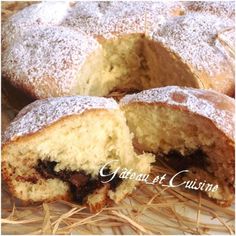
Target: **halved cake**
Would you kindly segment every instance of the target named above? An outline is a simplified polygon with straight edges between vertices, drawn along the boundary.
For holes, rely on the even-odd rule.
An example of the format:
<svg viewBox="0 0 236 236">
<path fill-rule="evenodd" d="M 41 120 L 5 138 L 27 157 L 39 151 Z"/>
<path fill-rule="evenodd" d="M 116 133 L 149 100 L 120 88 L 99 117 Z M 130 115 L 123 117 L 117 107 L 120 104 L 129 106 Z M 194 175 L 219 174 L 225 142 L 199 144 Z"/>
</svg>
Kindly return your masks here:
<svg viewBox="0 0 236 236">
<path fill-rule="evenodd" d="M 187 178 L 191 180 L 206 181 L 219 186 L 218 190 L 213 192 L 209 191 L 206 192 L 209 197 L 216 199 L 218 203 L 226 205 L 230 204 L 234 198 L 234 167 L 235 163 L 234 156 L 234 100 L 228 96 L 209 90 L 203 90 L 188 88 L 182 88 L 175 85 L 166 87 L 148 90 L 132 95 L 126 95 L 120 102 L 121 109 L 125 112 L 129 128 L 134 134 L 134 144 L 142 151 L 154 153 L 169 165 L 178 171 L 187 169 L 191 171 L 187 174 Z"/>
<path fill-rule="evenodd" d="M 149 173 L 150 169 L 150 163 L 154 160 L 151 154 L 138 155 L 134 152 L 132 144 L 132 137 L 126 124 L 126 120 L 117 103 L 112 99 L 93 97 L 76 96 L 72 97 L 53 98 L 35 101 L 20 111 L 15 119 L 10 125 L 6 131 L 3 139 L 2 158 L 2 169 L 3 177 L 13 195 L 22 200 L 28 202 L 32 202 L 49 201 L 57 199 L 61 199 L 74 200 L 80 203 L 89 205 L 92 210 L 97 210 L 104 206 L 110 199 L 116 202 L 118 202 L 133 191 L 138 181 L 120 179 L 118 175 L 122 168 L 129 168 L 139 173 Z M 102 167 L 103 169 L 103 175 L 99 174 Z M 112 173 L 117 173 L 111 178 Z"/>
</svg>

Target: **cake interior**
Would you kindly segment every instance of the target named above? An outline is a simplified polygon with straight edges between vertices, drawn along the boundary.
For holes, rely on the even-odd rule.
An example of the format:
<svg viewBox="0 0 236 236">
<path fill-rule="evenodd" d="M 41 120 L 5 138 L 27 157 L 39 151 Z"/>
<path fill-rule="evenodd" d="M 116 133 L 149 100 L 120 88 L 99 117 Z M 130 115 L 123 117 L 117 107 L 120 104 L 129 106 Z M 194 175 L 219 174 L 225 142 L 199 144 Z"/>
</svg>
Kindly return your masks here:
<svg viewBox="0 0 236 236">
<path fill-rule="evenodd" d="M 233 199 L 233 195 L 234 189 L 233 185 L 234 181 L 234 172 L 232 168 L 234 164 L 233 160 L 234 152 L 233 145 L 230 151 L 227 138 L 223 139 L 221 133 L 215 129 L 214 125 L 209 123 L 206 119 L 197 116 L 190 113 L 171 108 L 161 105 L 159 106 L 150 104 L 149 106 L 136 103 L 133 103 L 132 106 L 128 105 L 123 107 L 126 114 L 128 125 L 134 134 L 134 144 L 138 149 L 153 153 L 159 158 L 165 162 L 170 166 L 177 171 L 187 169 L 191 171 L 187 174 L 188 179 L 196 179 L 199 181 L 207 181 L 213 184 L 219 184 L 219 189 L 215 192 L 207 192 L 208 196 L 214 198 L 220 202 L 226 202 Z M 226 149 L 230 156 L 225 156 Z"/>
<path fill-rule="evenodd" d="M 98 174 L 95 179 L 91 174 L 87 174 L 84 170 L 77 171 L 63 170 L 57 172 L 54 168 L 58 163 L 54 161 L 39 160 L 37 166 L 34 168 L 46 179 L 52 179 L 57 178 L 69 184 L 73 200 L 83 205 L 85 199 L 88 195 L 93 193 L 96 189 L 100 189 L 105 186 L 114 192 L 116 188 L 123 180 L 116 175 L 109 183 L 103 183 L 110 179 L 109 177 L 110 172 L 109 168 L 105 169 L 104 172 L 108 176 L 104 177 Z"/>
<path fill-rule="evenodd" d="M 24 137 L 20 141 L 9 145 L 7 149 L 3 149 L 4 162 L 2 163 L 4 175 L 9 185 L 15 191 L 14 195 L 22 200 L 41 201 L 62 198 L 69 194 L 75 200 L 80 203 L 85 202 L 93 206 L 97 203 L 105 201 L 108 197 L 116 202 L 120 201 L 126 194 L 130 194 L 137 183 L 134 181 L 122 181 L 116 177 L 108 184 L 100 183 L 107 177 L 101 178 L 99 175 L 100 168 L 110 161 L 117 160 L 106 166 L 105 173 L 113 172 L 119 167 L 123 168 L 127 167 L 144 173 L 150 171 L 150 163 L 153 159 L 152 155 L 144 154 L 139 156 L 134 152 L 132 144 L 132 139 L 123 114 L 120 110 L 92 110 L 92 112 L 88 111 L 78 116 L 70 116 L 53 124 L 46 129 L 32 136 Z M 25 145 L 25 139 L 27 139 L 27 145 Z"/>
<path fill-rule="evenodd" d="M 130 91 L 140 91 L 146 89 L 170 85 L 174 85 L 194 87 L 199 87 L 198 83 L 195 78 L 189 66 L 181 61 L 178 56 L 172 53 L 161 44 L 150 39 L 143 34 L 130 34 L 117 37 L 114 39 L 104 40 L 99 40 L 103 48 L 90 55 L 85 63 L 78 73 L 78 82 L 74 93 L 85 95 L 105 96 L 115 91 L 124 91 L 128 93 Z"/>
</svg>

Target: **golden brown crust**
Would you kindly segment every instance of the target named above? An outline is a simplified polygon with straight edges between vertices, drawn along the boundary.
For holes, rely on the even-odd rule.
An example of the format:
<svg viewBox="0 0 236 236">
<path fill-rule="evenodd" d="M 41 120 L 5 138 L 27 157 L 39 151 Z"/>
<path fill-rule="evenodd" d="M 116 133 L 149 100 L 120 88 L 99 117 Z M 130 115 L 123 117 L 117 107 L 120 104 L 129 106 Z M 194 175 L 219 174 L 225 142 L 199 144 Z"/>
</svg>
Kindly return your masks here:
<svg viewBox="0 0 236 236">
<path fill-rule="evenodd" d="M 32 188 L 36 190 L 36 186 L 52 186 L 52 180 L 42 179 L 44 178 L 33 169 L 36 163 L 26 156 L 18 156 L 13 160 L 7 162 L 9 150 L 13 148 L 21 146 L 22 147 L 41 137 L 47 133 L 48 134 L 54 130 L 54 131 L 61 127 L 63 127 L 65 123 L 69 122 L 70 123 L 78 120 L 78 115 L 82 120 L 84 116 L 90 116 L 89 112 L 94 116 L 99 115 L 99 117 L 113 118 L 118 109 L 118 104 L 112 99 L 101 98 L 97 97 L 95 102 L 89 103 L 92 97 L 87 97 L 84 102 L 82 109 L 70 100 L 68 105 L 66 103 L 66 113 L 60 110 L 59 119 L 54 119 L 48 123 L 43 118 L 44 125 L 32 132 L 28 132 L 12 139 L 8 139 L 2 146 L 2 170 L 3 178 L 13 196 L 19 199 L 23 198 L 23 202 L 30 204 L 34 203 L 32 200 L 24 201 L 29 196 L 20 193 L 21 189 L 20 190 L 16 188 L 17 183 L 26 183 L 28 186 L 32 184 Z M 61 195 L 67 188 L 63 186 L 62 192 L 59 188 L 51 195 L 54 197 L 47 197 L 44 201 L 48 202 L 62 199 L 70 201 L 73 201 L 72 194 L 68 191 Z M 33 103 L 21 111 L 12 123 L 13 125 L 28 113 L 32 112 L 32 109 L 36 108 L 36 113 L 33 113 L 35 117 L 39 118 L 40 110 L 38 107 L 37 103 Z M 94 204 L 89 202 L 86 202 L 92 211 L 97 211 L 107 204 L 109 198 L 106 194 L 108 193 L 108 188 L 106 187 L 102 198 Z M 11 161 L 20 163 L 21 167 L 25 166 L 30 167 L 26 169 L 32 168 L 32 172 L 29 170 L 26 175 L 16 173 L 14 175 L 15 166 L 12 167 Z M 68 106 L 75 106 L 76 110 L 75 114 L 68 113 Z M 46 102 L 52 104 L 52 100 L 65 100 L 71 98 L 66 97 L 62 98 L 53 98 Z M 58 112 L 58 105 L 61 109 L 63 104 L 54 104 L 55 108 L 57 108 L 55 112 Z M 42 199 L 43 195 L 38 194 L 39 198 Z M 99 106 L 99 100 L 103 102 Z M 35 203 L 40 202 L 36 198 Z M 41 104 L 44 101 L 37 101 Z M 23 189 L 23 193 L 28 191 Z M 39 188 L 39 193 L 41 190 L 43 188 Z M 22 173 L 26 173 L 24 169 Z M 34 188 L 33 184 L 37 184 Z M 53 110 L 49 111 L 53 113 Z M 95 192 L 92 196 L 96 194 Z"/>
<path fill-rule="evenodd" d="M 234 75 L 234 22 L 227 18 L 223 19 L 214 15 L 197 13 L 186 14 L 186 15 L 169 20 L 153 34 L 153 40 L 162 43 L 164 48 L 180 58 L 182 62 L 187 64 L 193 75 L 198 82 L 199 86 L 195 88 L 213 89 L 219 92 L 224 93 L 230 96 L 234 95 L 234 85 L 235 87 Z M 186 85 L 181 86 L 195 87 Z"/>
<path fill-rule="evenodd" d="M 98 111 L 113 110 L 118 109 L 118 105 L 114 99 L 109 98 L 86 96 L 73 96 L 69 97 L 50 98 L 42 100 L 38 100 L 28 105 L 21 110 L 6 130 L 3 135 L 2 144 L 16 139 L 25 135 L 31 134 L 41 130 L 46 127 L 64 118 L 69 117 L 73 115 L 81 115 L 89 111 Z"/>
<path fill-rule="evenodd" d="M 118 105 L 113 99 L 94 97 L 79 97 L 75 97 L 53 98 L 44 100 L 40 100 L 30 104 L 20 111 L 6 131 L 4 135 L 11 133 L 11 127 L 14 134 L 18 133 L 20 135 L 10 135 L 2 145 L 2 176 L 13 196 L 20 198 L 13 185 L 12 180 L 14 173 L 10 173 L 6 164 L 8 156 L 5 153 L 13 146 L 21 145 L 26 145 L 30 140 L 38 138 L 43 135 L 44 132 L 49 132 L 59 127 L 68 120 L 77 119 L 78 116 L 82 117 L 88 115 L 88 113 L 102 114 L 106 114 L 110 112 L 110 110 L 118 109 Z M 33 172 L 33 174 L 26 176 L 16 176 L 14 180 L 19 182 L 37 183 L 42 177 L 38 174 Z M 64 200 L 72 200 L 72 196 L 68 190 L 65 194 L 50 198 L 45 199 L 45 201 L 51 201 L 63 199 Z M 21 121 L 26 119 L 26 123 L 23 124 L 23 127 L 26 132 L 20 131 L 22 125 Z M 27 159 L 21 161 L 21 165 L 28 165 Z M 31 200 L 27 201 L 22 200 L 26 203 L 34 203 Z M 36 129 L 30 130 L 34 125 Z M 51 107 L 46 108 L 48 104 Z M 26 118 L 28 113 L 29 117 Z M 18 122 L 18 128 L 16 127 Z M 29 128 L 27 131 L 27 125 Z M 14 131 L 16 128 L 17 132 Z"/>
<path fill-rule="evenodd" d="M 120 100 L 120 106 L 122 107 L 127 105 L 131 105 L 137 103 L 148 105 L 154 105 L 158 103 L 164 106 L 170 106 L 174 109 L 182 110 L 191 113 L 193 113 L 201 117 L 207 119 L 211 123 L 225 136 L 232 142 L 234 143 L 234 118 L 235 106 L 234 99 L 223 94 L 210 90 L 197 89 L 184 87 L 174 86 L 169 86 L 160 88 L 147 90 L 141 92 L 137 94 L 130 95 L 126 95 L 124 98 Z"/>
<path fill-rule="evenodd" d="M 142 113 L 138 113 L 139 109 L 143 111 L 155 111 L 154 107 L 171 108 L 166 111 L 180 111 L 184 117 L 186 113 L 190 123 L 188 132 L 195 132 L 200 129 L 198 128 L 191 130 L 191 118 L 194 121 L 198 121 L 198 124 L 204 124 L 204 126 L 215 139 L 214 144 L 209 145 L 206 141 L 204 145 L 200 142 L 197 147 L 202 148 L 211 161 L 210 163 L 215 162 L 210 173 L 218 181 L 221 191 L 221 201 L 215 196 L 217 204 L 224 206 L 229 206 L 232 202 L 234 198 L 234 182 L 235 176 L 234 169 L 235 161 L 234 157 L 235 149 L 235 142 L 234 138 L 235 124 L 234 118 L 235 110 L 234 99 L 231 98 L 223 94 L 218 93 L 212 90 L 204 90 L 188 88 L 183 88 L 175 86 L 168 86 L 166 87 L 143 91 L 137 94 L 130 95 L 126 95 L 120 102 L 121 109 L 128 113 L 127 114 L 128 124 L 132 127 L 137 127 L 137 120 L 132 119 L 136 112 L 141 116 L 139 122 L 141 122 L 142 118 Z M 153 143 L 149 147 L 145 138 L 142 139 L 142 134 L 138 135 L 145 126 L 139 126 L 139 132 L 133 128 L 134 136 L 134 146 L 140 151 L 152 151 L 151 146 Z M 200 178 L 208 178 L 202 174 L 199 174 Z M 179 130 L 183 121 L 179 121 L 180 126 L 177 126 Z M 149 120 L 151 116 L 142 119 Z M 194 178 L 199 179 L 196 174 Z M 144 137 L 148 135 L 146 131 Z M 161 145 L 158 140 L 157 145 Z M 170 142 L 167 138 L 167 143 Z M 145 110 L 141 109 L 145 107 Z M 155 128 L 153 128 L 155 134 Z"/>
</svg>

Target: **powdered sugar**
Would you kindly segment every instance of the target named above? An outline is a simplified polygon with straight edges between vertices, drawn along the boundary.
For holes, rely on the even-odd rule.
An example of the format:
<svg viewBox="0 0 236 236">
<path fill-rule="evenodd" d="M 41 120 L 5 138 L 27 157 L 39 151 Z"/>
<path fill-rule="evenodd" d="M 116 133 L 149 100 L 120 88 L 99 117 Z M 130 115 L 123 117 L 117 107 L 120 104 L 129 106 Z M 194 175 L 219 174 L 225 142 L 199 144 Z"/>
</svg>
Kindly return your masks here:
<svg viewBox="0 0 236 236">
<path fill-rule="evenodd" d="M 72 115 L 77 115 L 81 114 L 87 110 L 96 109 L 118 109 L 118 105 L 114 99 L 102 98 L 103 97 L 81 96 L 71 96 L 73 97 L 51 98 L 42 100 L 38 100 L 30 104 L 21 110 L 7 129 L 4 134 L 3 139 L 3 143 L 17 138 L 25 135 L 34 133 L 51 124 L 59 120 L 64 117 Z"/>
<path fill-rule="evenodd" d="M 16 41 L 12 47 L 9 47 L 3 55 L 2 62 L 3 60 L 3 76 L 12 78 L 13 82 L 17 87 L 24 83 L 24 87 L 28 87 L 33 88 L 34 96 L 41 98 L 60 95 L 71 95 L 77 82 L 76 76 L 78 72 L 88 55 L 100 47 L 96 40 L 82 33 L 68 28 L 56 26 L 52 26 L 50 27 L 44 27 L 33 29 L 22 36 L 22 41 Z"/>
<path fill-rule="evenodd" d="M 147 90 L 141 92 L 137 94 L 127 95 L 120 101 L 120 105 L 123 106 L 128 105 L 139 102 L 144 103 L 158 103 L 173 106 L 178 106 L 179 109 L 186 110 L 204 117 L 210 120 L 221 130 L 233 140 L 234 134 L 234 100 L 227 96 L 216 92 L 212 90 L 205 90 L 189 88 L 183 88 L 176 86 L 168 86 L 165 87 Z"/>
<path fill-rule="evenodd" d="M 34 29 L 40 26 L 46 26 L 57 25 L 61 23 L 67 14 L 69 9 L 70 9 L 69 2 L 43 2 L 39 4 L 34 4 L 18 12 L 7 20 L 3 25 L 2 31 L 3 39 L 3 46 L 5 46 L 15 42 L 15 41 L 20 40 L 21 36 L 23 36 L 25 32 L 30 31 L 33 27 Z"/>
<path fill-rule="evenodd" d="M 173 2 L 126 2 L 115 1 L 111 2 L 87 2 L 83 3 L 79 2 L 75 4 L 75 5 L 63 22 L 62 25 L 74 28 L 72 29 L 82 30 L 90 35 L 99 35 L 105 38 L 111 38 L 121 34 L 136 33 L 144 33 L 152 30 L 153 27 L 156 27 L 163 22 L 163 18 L 172 16 L 179 13 L 183 9 L 183 5 L 181 3 Z"/>
<path fill-rule="evenodd" d="M 216 47 L 215 44 L 217 41 L 218 34 L 226 29 L 235 27 L 232 21 L 228 19 L 223 19 L 213 15 L 203 14 L 197 13 L 193 13 L 170 20 L 153 34 L 153 39 L 162 42 L 166 47 L 180 56 L 182 60 L 188 63 L 196 69 L 200 71 L 205 71 L 212 75 L 216 74 L 216 73 L 225 69 L 223 65 L 227 63 L 226 59 L 227 51 L 226 47 Z"/>
<path fill-rule="evenodd" d="M 66 2 L 45 2 L 28 7 L 10 18 L 3 27 L 3 76 L 10 80 L 12 84 L 23 89 L 34 97 L 42 98 L 53 96 L 74 95 L 78 78 L 76 76 L 88 56 L 97 49 L 101 47 L 97 39 L 102 37 L 107 39 L 132 33 L 145 34 L 156 42 L 160 42 L 169 50 L 175 53 L 196 72 L 203 72 L 213 76 L 221 73 L 231 78 L 233 73 L 234 58 L 228 46 L 234 48 L 232 35 L 234 34 L 234 22 L 226 17 L 217 17 L 213 10 L 206 11 L 213 14 L 191 13 L 186 9 L 192 4 L 181 2 L 125 2 L 116 1 L 112 2 L 76 2 L 72 3 Z M 221 3 L 209 4 L 209 8 L 220 9 Z M 225 42 L 220 41 L 220 36 Z M 232 29 L 230 33 L 226 29 Z"/>
<path fill-rule="evenodd" d="M 186 2 L 185 5 L 187 9 L 187 10 L 195 12 L 198 11 L 204 13 L 208 13 L 223 17 L 227 17 L 233 19 L 234 19 L 235 15 L 235 2 L 233 1 L 193 1 L 189 2 Z"/>
</svg>

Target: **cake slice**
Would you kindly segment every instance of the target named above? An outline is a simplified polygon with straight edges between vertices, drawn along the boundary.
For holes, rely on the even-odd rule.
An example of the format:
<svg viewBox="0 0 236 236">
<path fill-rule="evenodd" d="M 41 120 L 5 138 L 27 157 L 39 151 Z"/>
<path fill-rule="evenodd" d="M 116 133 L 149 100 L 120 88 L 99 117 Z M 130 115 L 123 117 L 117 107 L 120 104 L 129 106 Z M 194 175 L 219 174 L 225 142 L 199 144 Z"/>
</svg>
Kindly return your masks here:
<svg viewBox="0 0 236 236">
<path fill-rule="evenodd" d="M 3 178 L 14 196 L 28 203 L 32 202 L 53 201 L 51 200 L 63 199 L 75 201 L 81 204 L 88 204 L 90 208 L 94 211 L 98 210 L 111 200 L 117 203 L 124 198 L 127 194 L 131 194 L 137 184 L 137 181 L 118 178 L 122 168 L 128 168 L 140 173 L 149 173 L 150 169 L 150 164 L 153 160 L 153 156 L 149 154 L 138 155 L 134 152 L 132 144 L 132 137 L 126 124 L 126 120 L 117 103 L 112 99 L 93 97 L 74 96 L 70 97 L 53 98 L 36 101 L 26 107 L 21 111 L 10 125 L 6 131 L 3 138 L 2 159 L 2 170 Z M 110 178 L 114 173 L 114 178 Z M 101 167 L 103 171 L 101 176 Z"/>
<path fill-rule="evenodd" d="M 234 167 L 235 163 L 234 156 L 234 100 L 228 96 L 209 90 L 204 90 L 174 86 L 166 87 L 148 90 L 132 95 L 126 95 L 120 102 L 121 108 L 125 113 L 129 128 L 134 134 L 134 144 L 139 150 L 153 153 L 159 158 L 177 171 L 186 170 L 190 171 L 184 178 L 190 180 L 205 181 L 220 186 L 216 191 L 206 191 L 207 195 L 223 205 L 228 205 L 234 200 Z"/>
</svg>

